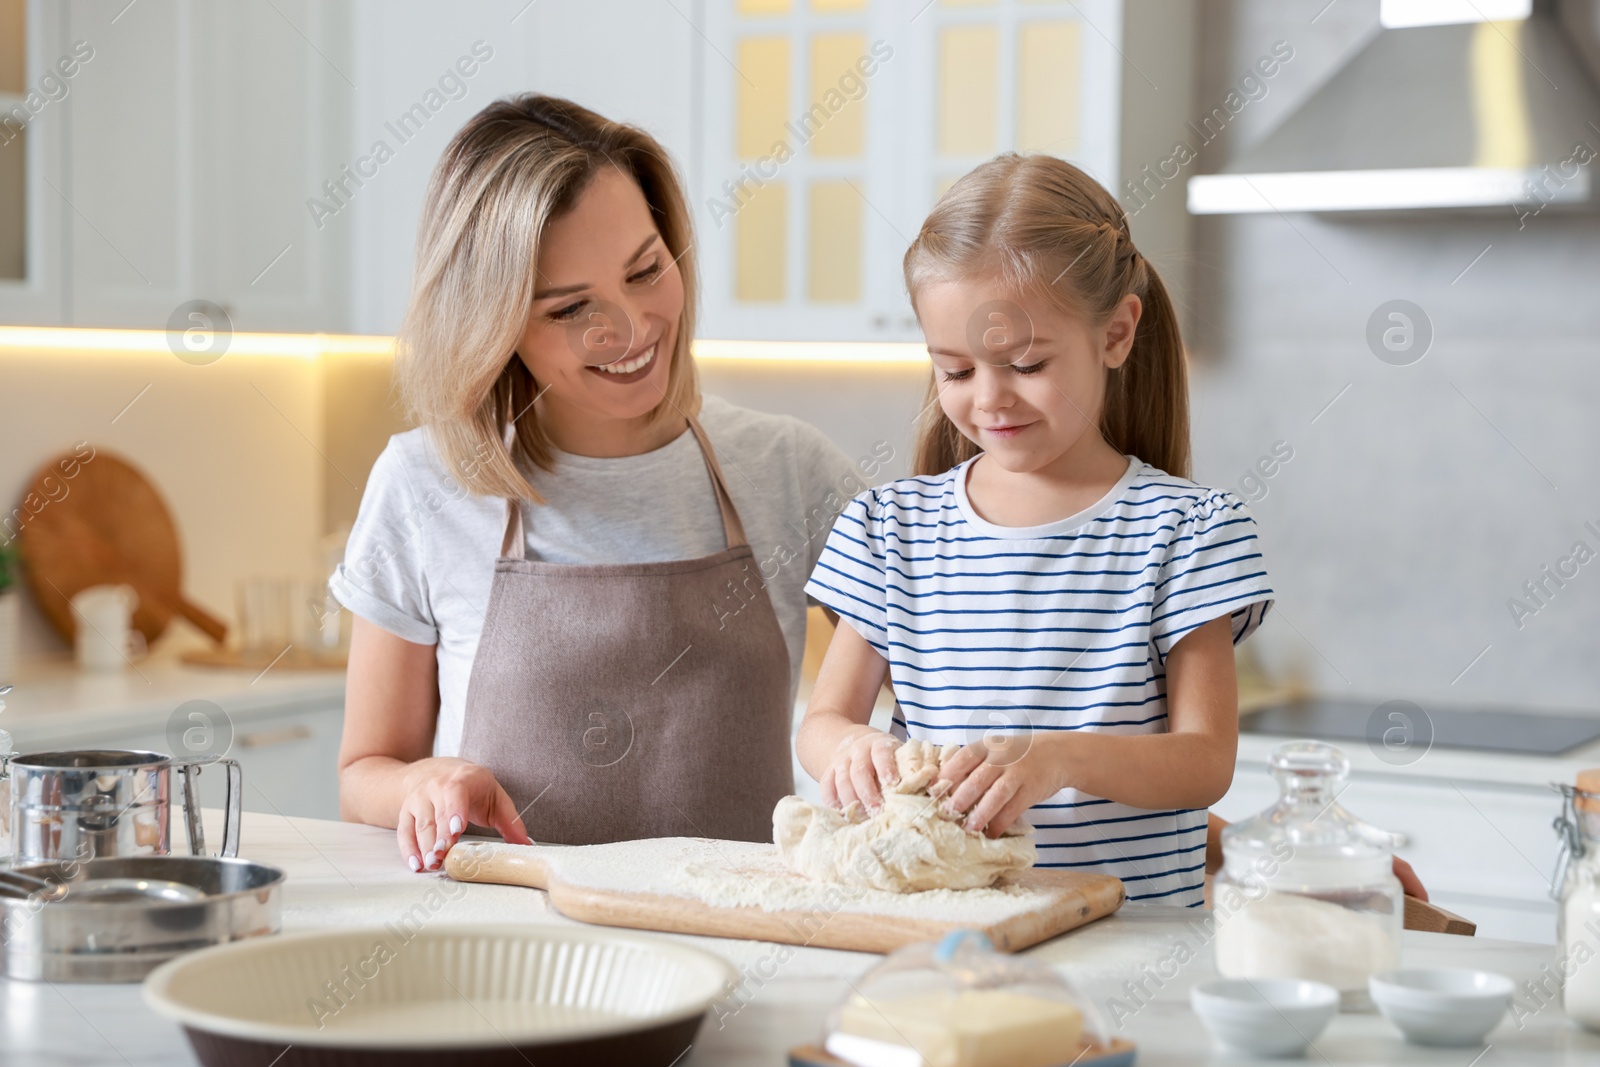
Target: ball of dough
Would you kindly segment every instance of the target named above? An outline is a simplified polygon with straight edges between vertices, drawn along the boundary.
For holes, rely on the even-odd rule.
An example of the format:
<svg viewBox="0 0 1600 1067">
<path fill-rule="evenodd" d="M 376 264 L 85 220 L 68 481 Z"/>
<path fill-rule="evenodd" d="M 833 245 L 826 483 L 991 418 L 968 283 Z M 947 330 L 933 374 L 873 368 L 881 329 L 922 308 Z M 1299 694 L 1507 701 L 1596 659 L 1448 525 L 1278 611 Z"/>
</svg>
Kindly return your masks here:
<svg viewBox="0 0 1600 1067">
<path fill-rule="evenodd" d="M 967 831 L 959 822 L 944 815 L 937 796 L 886 791 L 882 810 L 869 818 L 854 804 L 847 813 L 816 805 L 796 796 L 785 797 L 774 810 L 774 842 L 788 867 L 813 880 L 900 893 L 946 888 L 959 889 L 988 887 L 1006 874 L 1030 868 L 1037 859 L 1031 829 L 1019 824 L 997 839 Z"/>
</svg>

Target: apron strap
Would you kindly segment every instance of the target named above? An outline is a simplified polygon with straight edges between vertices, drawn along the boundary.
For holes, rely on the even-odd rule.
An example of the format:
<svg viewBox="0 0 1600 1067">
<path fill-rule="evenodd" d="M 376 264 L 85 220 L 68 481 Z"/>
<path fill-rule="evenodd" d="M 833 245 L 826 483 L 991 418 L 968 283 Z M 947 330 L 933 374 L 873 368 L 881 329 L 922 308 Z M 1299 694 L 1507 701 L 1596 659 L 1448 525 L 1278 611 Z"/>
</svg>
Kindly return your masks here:
<svg viewBox="0 0 1600 1067">
<path fill-rule="evenodd" d="M 507 497 L 507 521 L 499 556 L 520 559 L 526 559 L 526 547 L 520 501 Z"/>
<path fill-rule="evenodd" d="M 690 416 L 687 423 L 699 446 L 714 487 L 728 548 L 744 547 L 748 542 L 745 531 L 724 479 L 713 448 L 705 432 L 696 419 Z M 501 558 L 526 559 L 526 542 L 520 501 L 506 498 L 507 518 L 500 551 Z"/>
<path fill-rule="evenodd" d="M 711 442 L 696 418 L 689 416 L 687 421 L 699 444 L 716 492 L 717 500 L 723 523 L 728 549 L 744 546 L 748 543 L 742 522 L 728 490 Z"/>
</svg>

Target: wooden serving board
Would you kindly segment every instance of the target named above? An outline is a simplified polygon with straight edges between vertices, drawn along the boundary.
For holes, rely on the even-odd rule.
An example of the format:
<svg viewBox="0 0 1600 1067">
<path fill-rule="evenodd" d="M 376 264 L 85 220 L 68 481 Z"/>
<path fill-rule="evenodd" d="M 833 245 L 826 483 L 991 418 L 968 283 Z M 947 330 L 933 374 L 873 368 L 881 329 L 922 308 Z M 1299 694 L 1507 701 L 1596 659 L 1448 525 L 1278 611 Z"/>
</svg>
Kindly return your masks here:
<svg viewBox="0 0 1600 1067">
<path fill-rule="evenodd" d="M 18 534 L 27 579 L 43 616 L 70 645 L 77 625 L 69 600 L 83 589 L 99 585 L 130 585 L 139 597 L 130 622 L 151 645 L 162 635 L 174 615 L 181 615 L 217 642 L 224 641 L 228 628 L 222 620 L 185 597 L 182 591 L 182 558 L 177 527 L 161 494 L 137 466 L 106 450 L 85 445 L 81 449 L 54 458 L 38 470 L 23 493 L 22 506 L 28 515 Z"/>
<path fill-rule="evenodd" d="M 1002 952 L 1019 951 L 1115 912 L 1125 900 L 1123 884 L 1110 875 L 1036 868 L 1021 872 L 991 889 L 902 894 L 830 886 L 809 881 L 783 867 L 775 846 L 694 838 L 663 838 L 584 846 L 524 846 L 495 842 L 460 842 L 448 853 L 444 869 L 455 880 L 520 885 L 546 890 L 553 908 L 571 919 L 602 925 L 885 953 L 908 944 L 938 940 L 954 929 L 978 929 Z M 735 905 L 726 902 L 730 894 L 745 898 Z"/>
</svg>

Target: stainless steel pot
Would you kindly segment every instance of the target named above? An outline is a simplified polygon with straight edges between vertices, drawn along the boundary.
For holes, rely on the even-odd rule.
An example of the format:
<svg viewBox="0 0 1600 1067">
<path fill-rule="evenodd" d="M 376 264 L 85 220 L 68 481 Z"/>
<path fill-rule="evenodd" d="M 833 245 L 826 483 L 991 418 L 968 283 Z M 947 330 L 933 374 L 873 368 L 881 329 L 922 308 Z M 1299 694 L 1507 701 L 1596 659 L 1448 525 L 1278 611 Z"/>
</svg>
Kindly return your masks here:
<svg viewBox="0 0 1600 1067">
<path fill-rule="evenodd" d="M 11 979 L 77 982 L 136 982 L 166 960 L 187 951 L 281 930 L 282 869 L 235 858 L 135 856 L 86 861 L 68 860 L 28 865 L 0 872 L 0 969 Z"/>
<path fill-rule="evenodd" d="M 27 754 L 10 757 L 0 778 L 10 778 L 11 862 L 16 865 L 56 860 L 82 861 L 123 856 L 170 854 L 170 777 L 175 766 L 182 779 L 186 835 L 191 855 L 204 855 L 206 851 L 198 794 L 198 776 L 203 766 L 213 763 L 227 769 L 227 791 L 222 856 L 237 856 L 243 779 L 238 763 L 232 759 L 178 760 L 161 753 L 132 750 L 76 750 Z"/>
</svg>

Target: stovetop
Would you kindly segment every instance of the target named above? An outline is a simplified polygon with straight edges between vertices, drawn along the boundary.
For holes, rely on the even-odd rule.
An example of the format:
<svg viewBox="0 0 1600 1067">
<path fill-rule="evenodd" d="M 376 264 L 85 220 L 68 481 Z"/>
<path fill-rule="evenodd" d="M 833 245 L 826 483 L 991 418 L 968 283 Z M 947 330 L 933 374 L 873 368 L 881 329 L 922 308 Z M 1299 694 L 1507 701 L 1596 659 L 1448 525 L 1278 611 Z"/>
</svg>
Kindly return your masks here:
<svg viewBox="0 0 1600 1067">
<path fill-rule="evenodd" d="M 1405 743 L 1484 751 L 1501 751 L 1526 755 L 1557 756 L 1600 739 L 1600 715 L 1591 717 L 1523 711 L 1433 706 L 1404 701 L 1366 702 L 1331 699 L 1315 699 L 1271 707 L 1241 716 L 1240 730 L 1247 733 L 1332 740 L 1359 740 L 1382 748 L 1387 730 L 1409 730 Z"/>
</svg>

